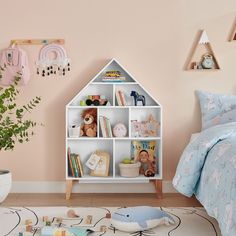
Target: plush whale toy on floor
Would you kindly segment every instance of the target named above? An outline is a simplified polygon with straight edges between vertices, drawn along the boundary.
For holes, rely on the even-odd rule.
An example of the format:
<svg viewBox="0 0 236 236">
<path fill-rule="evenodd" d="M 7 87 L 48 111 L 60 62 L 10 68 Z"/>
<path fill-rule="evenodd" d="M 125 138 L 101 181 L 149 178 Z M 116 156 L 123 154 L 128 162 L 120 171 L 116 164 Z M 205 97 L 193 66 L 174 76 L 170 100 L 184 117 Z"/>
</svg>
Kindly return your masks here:
<svg viewBox="0 0 236 236">
<path fill-rule="evenodd" d="M 174 219 L 168 214 L 165 212 L 156 208 L 147 206 L 138 206 L 136 207 L 131 207 L 118 209 L 117 211 L 112 214 L 111 221 L 112 226 L 117 229 L 121 231 L 130 232 L 142 231 L 150 229 L 155 227 L 158 225 L 163 224 L 163 223 L 167 225 L 175 223 Z"/>
</svg>

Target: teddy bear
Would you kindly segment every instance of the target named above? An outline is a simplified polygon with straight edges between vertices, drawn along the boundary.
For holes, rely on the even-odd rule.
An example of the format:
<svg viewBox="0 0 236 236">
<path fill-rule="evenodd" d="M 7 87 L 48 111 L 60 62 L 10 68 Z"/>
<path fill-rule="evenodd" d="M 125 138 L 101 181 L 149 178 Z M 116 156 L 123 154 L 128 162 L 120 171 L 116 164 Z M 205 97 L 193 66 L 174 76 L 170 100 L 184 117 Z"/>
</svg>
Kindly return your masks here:
<svg viewBox="0 0 236 236">
<path fill-rule="evenodd" d="M 82 112 L 81 116 L 83 120 L 83 122 L 80 129 L 80 134 L 81 136 L 96 137 L 97 135 L 97 109 L 93 108 L 89 108 L 91 109 L 87 109 Z"/>
</svg>

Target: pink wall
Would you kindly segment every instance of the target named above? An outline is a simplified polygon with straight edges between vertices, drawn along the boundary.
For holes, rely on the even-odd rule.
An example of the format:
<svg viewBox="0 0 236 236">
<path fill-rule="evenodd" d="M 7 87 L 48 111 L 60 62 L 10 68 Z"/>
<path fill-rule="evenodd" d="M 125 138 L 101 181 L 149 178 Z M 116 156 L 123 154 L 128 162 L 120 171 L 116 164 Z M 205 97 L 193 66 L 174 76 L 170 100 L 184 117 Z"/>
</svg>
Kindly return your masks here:
<svg viewBox="0 0 236 236">
<path fill-rule="evenodd" d="M 13 152 L 0 152 L 0 167 L 10 169 L 13 173 L 14 181 L 59 181 L 64 179 L 65 173 L 64 169 L 65 105 L 111 58 L 116 57 L 163 106 L 164 112 L 163 120 L 164 128 L 164 178 L 169 181 L 173 176 L 180 155 L 189 139 L 191 133 L 199 131 L 200 127 L 200 112 L 193 90 L 200 89 L 225 93 L 236 93 L 235 65 L 236 57 L 236 44 L 227 42 L 235 16 L 236 0 L 225 1 L 205 0 L 192 1 L 186 0 L 171 1 L 157 0 L 118 0 L 104 0 L 94 1 L 90 0 L 50 1 L 32 1 L 22 0 L 20 1 L 9 1 L 1 1 L 0 27 L 1 31 L 0 49 L 8 46 L 10 40 L 14 38 L 65 38 L 67 51 L 72 60 L 72 70 L 66 79 L 55 78 L 45 79 L 36 76 L 34 63 L 39 51 L 40 46 L 30 46 L 24 47 L 31 59 L 32 79 L 26 87 L 22 87 L 19 103 L 23 103 L 36 95 L 41 96 L 43 100 L 39 108 L 32 113 L 32 118 L 42 122 L 45 126 L 37 129 L 37 135 L 26 145 L 17 145 Z M 202 28 L 206 29 L 222 69 L 218 72 L 185 72 L 183 68 L 198 30 Z"/>
</svg>

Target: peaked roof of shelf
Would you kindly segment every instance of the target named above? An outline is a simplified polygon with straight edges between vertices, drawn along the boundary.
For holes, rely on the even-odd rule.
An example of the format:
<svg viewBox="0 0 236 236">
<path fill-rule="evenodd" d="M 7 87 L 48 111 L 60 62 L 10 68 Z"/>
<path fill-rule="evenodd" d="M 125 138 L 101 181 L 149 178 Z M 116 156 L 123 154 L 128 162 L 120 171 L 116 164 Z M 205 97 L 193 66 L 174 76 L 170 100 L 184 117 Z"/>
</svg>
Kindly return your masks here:
<svg viewBox="0 0 236 236">
<path fill-rule="evenodd" d="M 134 82 L 134 84 L 140 86 L 143 91 L 146 92 L 149 97 L 153 100 L 154 100 L 157 105 L 155 106 L 161 106 L 161 104 L 147 91 L 146 90 L 127 70 L 114 58 L 113 58 L 89 81 L 87 85 L 80 90 L 80 92 L 75 95 L 67 104 L 67 106 L 71 104 L 82 92 L 85 88 L 86 88 L 91 84 L 93 84 L 93 82 L 99 82 L 101 81 L 97 81 L 103 73 L 103 72 L 107 70 L 112 70 L 110 69 L 114 64 L 119 67 L 115 70 L 120 69 L 125 74 L 129 76 L 129 80 L 131 80 L 132 81 L 124 82 L 102 82 L 101 84 L 103 83 L 107 85 L 117 84 L 118 85 L 131 84 Z"/>
<path fill-rule="evenodd" d="M 191 70 L 190 68 L 192 61 L 193 58 L 196 52 L 199 45 L 205 45 L 207 49 L 207 51 L 211 54 L 212 54 L 214 62 L 215 62 L 216 66 L 215 70 L 221 69 L 220 68 L 220 67 L 217 59 L 215 55 L 210 42 L 206 32 L 205 30 L 201 30 L 201 32 L 199 38 L 199 39 L 193 49 L 191 53 L 191 56 L 189 57 L 188 62 L 186 68 L 187 70 Z M 213 68 L 212 70 L 214 70 Z"/>
</svg>

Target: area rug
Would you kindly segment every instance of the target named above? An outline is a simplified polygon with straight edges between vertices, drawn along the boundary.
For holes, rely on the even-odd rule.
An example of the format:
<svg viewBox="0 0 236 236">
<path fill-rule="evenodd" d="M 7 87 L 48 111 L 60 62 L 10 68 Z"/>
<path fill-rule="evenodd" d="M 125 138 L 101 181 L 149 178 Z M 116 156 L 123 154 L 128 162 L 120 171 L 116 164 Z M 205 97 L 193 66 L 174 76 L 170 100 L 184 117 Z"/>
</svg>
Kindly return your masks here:
<svg viewBox="0 0 236 236">
<path fill-rule="evenodd" d="M 151 230 L 140 232 L 127 233 L 119 231 L 111 227 L 110 226 L 110 220 L 108 216 L 118 209 L 118 207 L 112 207 L 84 208 L 80 207 L 76 208 L 58 207 L 0 207 L 0 236 L 9 236 L 34 235 L 36 236 L 41 235 L 41 228 L 46 224 L 45 220 L 54 227 L 75 227 L 83 229 L 89 229 L 95 232 L 88 235 L 99 236 L 97 235 L 112 236 L 154 236 L 200 236 L 221 236 L 217 223 L 213 218 L 209 217 L 203 208 L 158 208 L 172 215 L 176 223 L 173 225 L 161 225 Z M 79 216 L 76 218 L 68 218 L 67 213 L 70 208 Z M 26 229 L 26 224 L 32 225 L 32 231 L 25 233 Z M 92 216 L 92 221 L 88 224 L 88 216 Z M 75 236 L 72 234 L 66 234 L 66 236 Z"/>
</svg>

